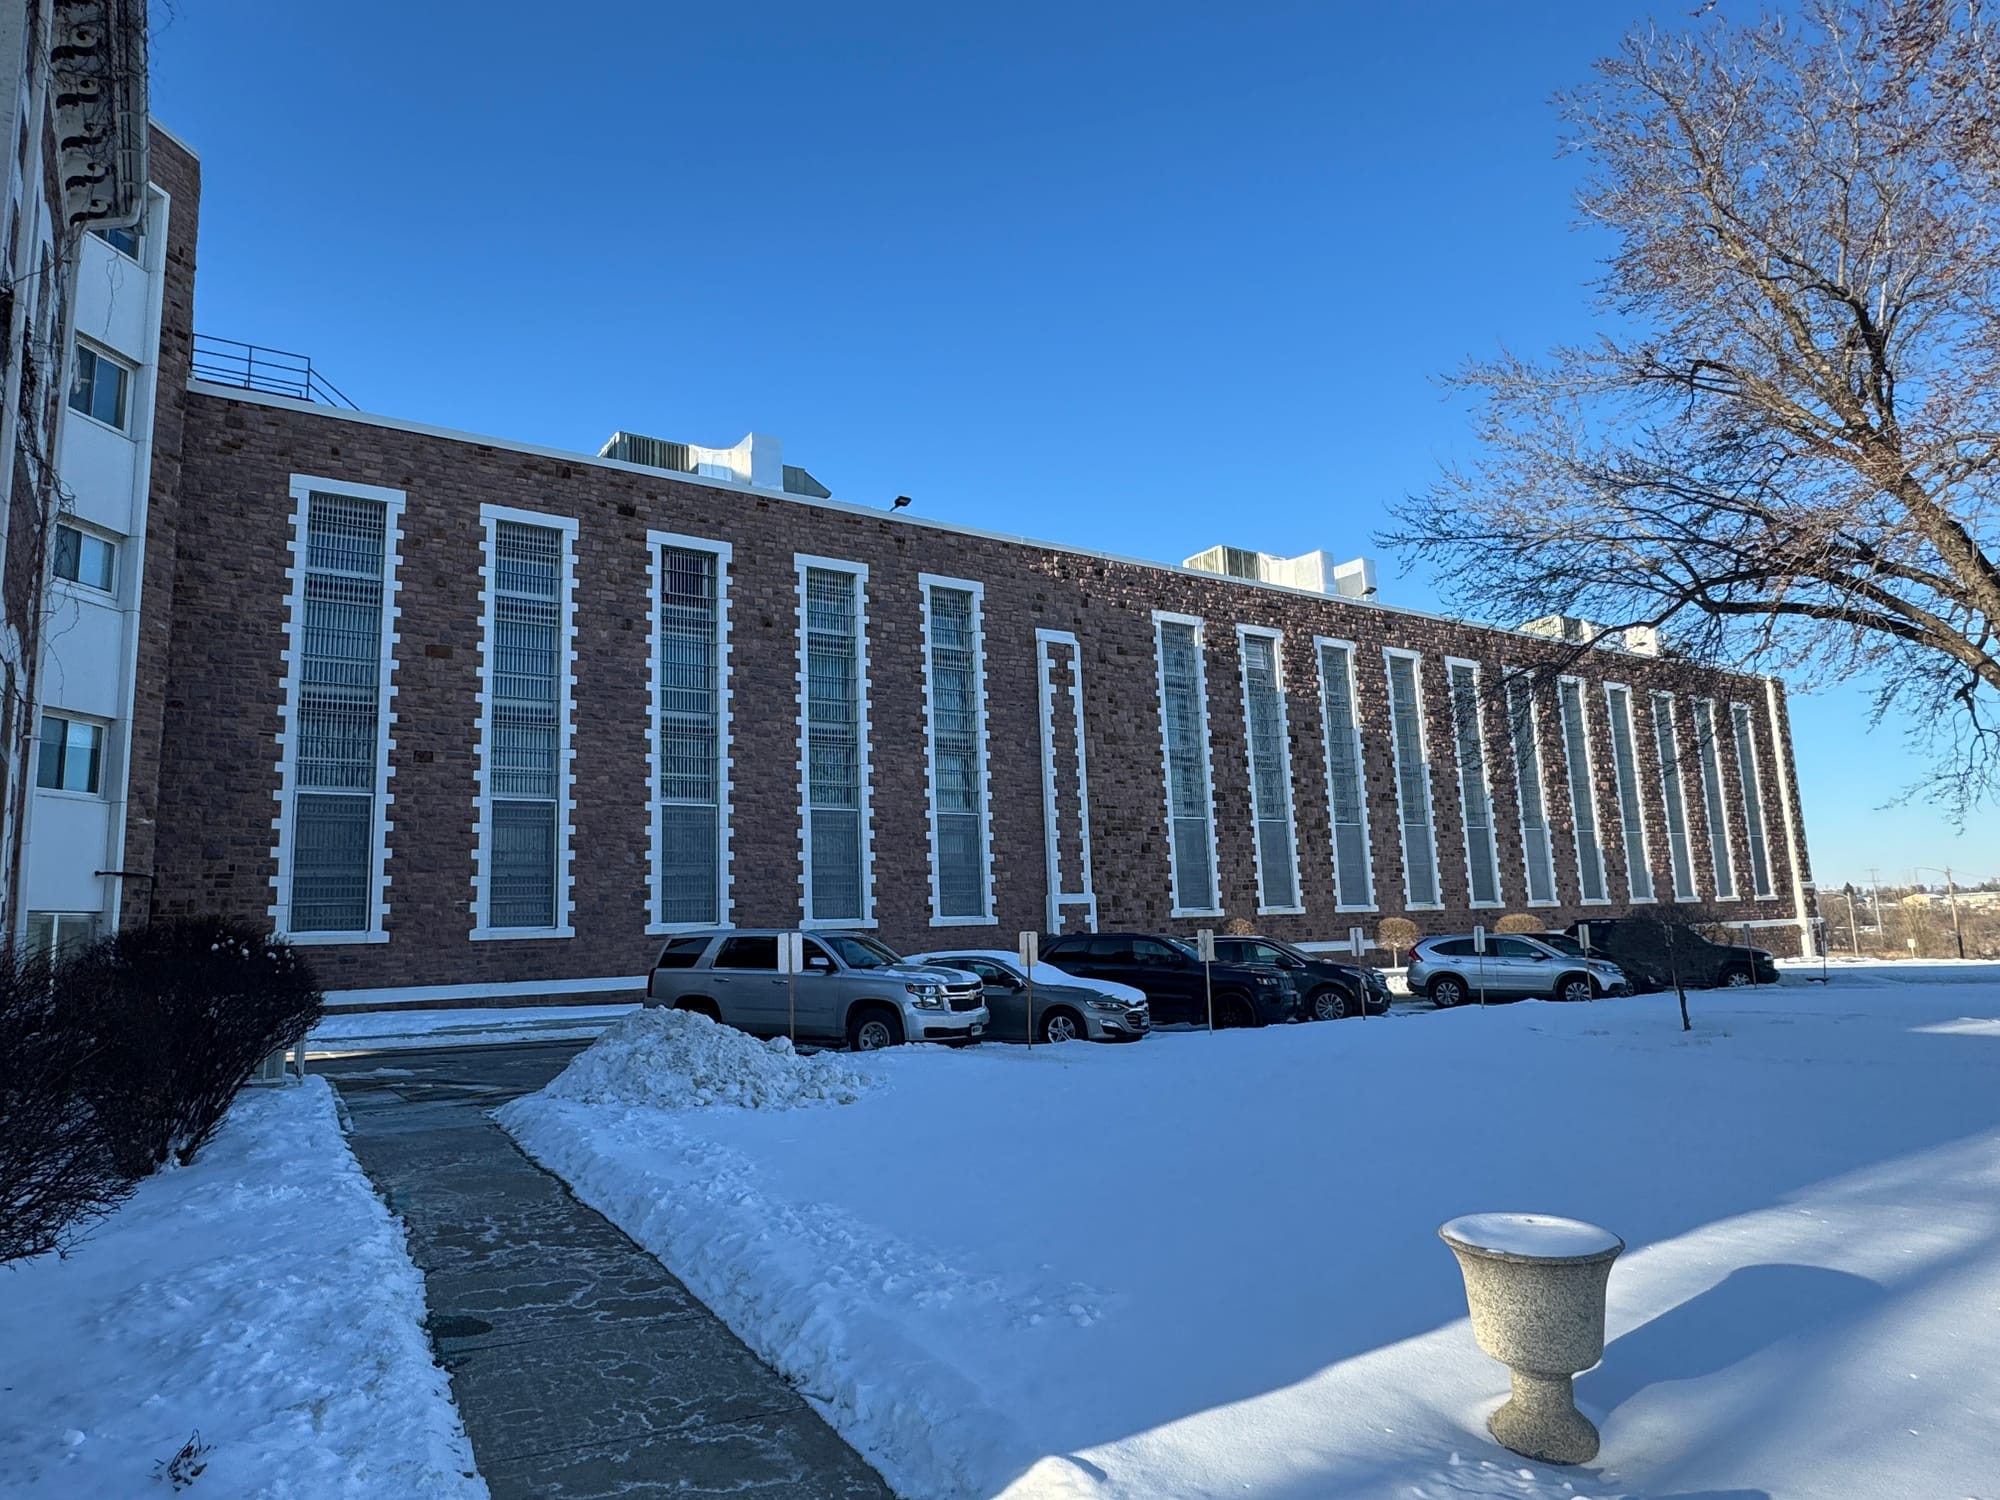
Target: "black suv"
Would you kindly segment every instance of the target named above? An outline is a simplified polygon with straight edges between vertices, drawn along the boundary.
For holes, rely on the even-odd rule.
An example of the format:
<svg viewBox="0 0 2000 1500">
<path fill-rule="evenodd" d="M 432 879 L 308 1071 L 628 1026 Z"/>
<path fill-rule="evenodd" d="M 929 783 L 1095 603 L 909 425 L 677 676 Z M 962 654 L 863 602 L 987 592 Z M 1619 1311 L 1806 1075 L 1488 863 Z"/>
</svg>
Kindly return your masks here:
<svg viewBox="0 0 2000 1500">
<path fill-rule="evenodd" d="M 1566 931 L 1573 939 L 1583 936 L 1578 929 L 1587 927 L 1588 946 L 1593 954 L 1601 954 L 1622 968 L 1635 991 L 1670 989 L 1677 968 L 1682 984 L 1699 988 L 1732 987 L 1778 982 L 1778 972 L 1770 952 L 1741 945 L 1714 943 L 1688 927 L 1638 916 L 1575 923 Z"/>
<path fill-rule="evenodd" d="M 1301 950 L 1288 943 L 1259 936 L 1219 936 L 1214 939 L 1216 960 L 1241 965 L 1269 965 L 1289 972 L 1304 999 L 1304 1014 L 1307 1019 L 1326 1020 L 1361 1015 L 1365 1006 L 1367 1015 L 1385 1015 L 1390 1007 L 1387 982 L 1378 970 L 1347 964 Z"/>
<path fill-rule="evenodd" d="M 1137 988 L 1147 996 L 1154 1023 L 1208 1023 L 1206 982 L 1212 982 L 1216 1027 L 1256 1026 L 1300 1019 L 1302 999 L 1288 972 L 1267 964 L 1213 963 L 1205 982 L 1204 967 L 1192 946 L 1174 938 L 1138 933 L 1062 934 L 1041 939 L 1040 958 L 1080 978 L 1111 980 Z"/>
</svg>

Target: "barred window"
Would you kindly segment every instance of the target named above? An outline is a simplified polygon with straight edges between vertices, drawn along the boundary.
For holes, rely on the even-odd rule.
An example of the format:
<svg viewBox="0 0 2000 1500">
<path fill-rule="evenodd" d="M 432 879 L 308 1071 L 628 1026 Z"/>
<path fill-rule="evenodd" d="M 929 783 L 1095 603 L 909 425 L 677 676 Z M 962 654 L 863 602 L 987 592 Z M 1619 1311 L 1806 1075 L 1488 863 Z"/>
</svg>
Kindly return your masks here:
<svg viewBox="0 0 2000 1500">
<path fill-rule="evenodd" d="M 723 821 L 725 816 L 722 765 L 722 560 L 718 552 L 665 544 L 659 549 L 659 645 L 656 722 L 657 766 L 658 923 L 669 925 L 712 924 L 722 921 Z"/>
<path fill-rule="evenodd" d="M 1157 621 L 1157 645 L 1175 911 L 1211 912 L 1218 906 L 1213 862 L 1212 793 L 1201 632 L 1194 623 L 1164 619 Z"/>
<path fill-rule="evenodd" d="M 932 777 L 932 828 L 935 869 L 934 916 L 941 918 L 984 919 L 989 913 L 986 810 L 984 784 L 985 709 L 981 684 L 981 634 L 978 598 L 972 589 L 932 583 L 926 589 L 927 701 Z"/>
<path fill-rule="evenodd" d="M 1737 894 L 1721 773 L 1715 701 L 1704 699 L 1695 701 L 1695 721 L 1705 814 L 1714 872 L 1717 900 L 1734 900 Z"/>
<path fill-rule="evenodd" d="M 1287 718 L 1281 682 L 1277 638 L 1262 634 L 1240 633 L 1253 822 L 1255 834 L 1260 908 L 1289 908 L 1298 906 L 1298 892 Z"/>
<path fill-rule="evenodd" d="M 1693 873 L 1684 788 L 1677 742 L 1675 705 L 1671 694 L 1655 693 L 1652 698 L 1653 723 L 1661 773 L 1664 810 L 1675 895 L 1677 900 L 1693 900 L 1697 895 Z"/>
<path fill-rule="evenodd" d="M 1613 764 L 1628 873 L 1629 895 L 1634 902 L 1648 902 L 1655 898 L 1641 801 L 1634 730 L 1631 715 L 1629 690 L 1621 686 L 1607 685 L 1605 689 L 1613 752 Z"/>
<path fill-rule="evenodd" d="M 1602 902 L 1607 899 L 1594 792 L 1594 776 L 1589 748 L 1585 698 L 1580 680 L 1566 677 L 1558 683 L 1558 703 L 1578 860 L 1581 898 L 1587 902 Z"/>
<path fill-rule="evenodd" d="M 1469 866 L 1470 893 L 1473 904 L 1499 904 L 1501 897 L 1493 814 L 1483 741 L 1483 714 L 1479 696 L 1478 666 L 1468 662 L 1451 662 L 1448 667 L 1465 836 Z"/>
<path fill-rule="evenodd" d="M 1387 675 L 1408 903 L 1413 906 L 1436 906 L 1440 901 L 1427 748 L 1421 709 L 1421 674 L 1418 660 L 1408 653 L 1387 652 Z"/>
<path fill-rule="evenodd" d="M 1539 738 L 1539 722 L 1532 681 L 1518 675 L 1507 682 L 1508 709 L 1521 820 L 1529 904 L 1552 903 L 1556 900 L 1552 851 Z"/>
<path fill-rule="evenodd" d="M 1323 641 L 1319 648 L 1320 684 L 1323 710 L 1328 790 L 1337 904 L 1345 909 L 1370 909 L 1374 906 L 1358 712 L 1356 706 L 1352 648 Z"/>
<path fill-rule="evenodd" d="M 807 842 L 809 853 L 807 921 L 859 921 L 867 919 L 864 858 L 863 716 L 860 674 L 859 575 L 844 570 L 810 567 L 805 569 L 802 623 L 806 646 Z"/>
<path fill-rule="evenodd" d="M 1733 704 L 1730 709 L 1743 798 L 1754 895 L 1758 899 L 1767 899 L 1773 893 L 1763 801 L 1751 710 L 1745 704 Z"/>
<path fill-rule="evenodd" d="M 383 616 L 387 508 L 382 502 L 313 491 L 306 507 L 306 551 L 294 726 L 294 794 L 288 930 L 296 932 L 362 932 L 372 929 L 383 672 Z"/>
<path fill-rule="evenodd" d="M 488 814 L 485 834 L 487 926 L 494 929 L 555 927 L 558 921 L 560 759 L 565 702 L 562 604 L 565 540 L 558 528 L 504 520 L 492 523 L 489 558 L 491 599 L 487 720 L 485 732 Z"/>
</svg>

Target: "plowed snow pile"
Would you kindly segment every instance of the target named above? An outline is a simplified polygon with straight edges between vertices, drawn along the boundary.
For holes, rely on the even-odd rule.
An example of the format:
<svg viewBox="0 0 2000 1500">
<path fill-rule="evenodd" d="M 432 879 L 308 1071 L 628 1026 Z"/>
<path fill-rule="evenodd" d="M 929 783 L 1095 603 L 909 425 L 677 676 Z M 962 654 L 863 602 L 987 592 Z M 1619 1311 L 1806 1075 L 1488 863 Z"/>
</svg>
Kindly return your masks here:
<svg viewBox="0 0 2000 1500">
<path fill-rule="evenodd" d="M 577 1057 L 542 1092 L 548 1097 L 588 1104 L 643 1106 L 673 1110 L 726 1106 L 750 1109 L 786 1109 L 820 1103 L 851 1103 L 877 1080 L 858 1061 L 836 1053 L 800 1055 L 784 1037 L 763 1041 L 694 1012 L 654 1007 L 633 1012 Z"/>
</svg>

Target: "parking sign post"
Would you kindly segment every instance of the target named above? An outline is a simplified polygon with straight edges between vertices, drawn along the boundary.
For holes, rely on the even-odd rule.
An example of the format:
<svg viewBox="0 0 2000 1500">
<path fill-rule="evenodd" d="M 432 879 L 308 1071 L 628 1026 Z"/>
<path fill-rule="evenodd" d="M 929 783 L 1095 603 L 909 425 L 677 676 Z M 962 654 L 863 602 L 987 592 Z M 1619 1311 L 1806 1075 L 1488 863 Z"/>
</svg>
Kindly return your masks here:
<svg viewBox="0 0 2000 1500">
<path fill-rule="evenodd" d="M 1031 1053 L 1035 1034 L 1034 983 L 1033 972 L 1038 959 L 1038 934 L 1033 931 L 1021 931 L 1018 937 L 1018 951 L 1027 985 L 1027 1045 Z"/>
<path fill-rule="evenodd" d="M 1212 981 L 1212 964 L 1214 960 L 1214 933 L 1212 929 L 1198 929 L 1197 938 L 1198 955 L 1203 965 L 1208 1024 L 1208 1029 L 1212 1033 L 1214 1028 Z"/>
<path fill-rule="evenodd" d="M 802 967 L 803 955 L 803 935 L 799 931 L 780 934 L 778 940 L 779 967 L 786 974 L 788 993 L 788 1038 L 796 1045 L 795 1013 L 795 988 L 797 975 Z"/>
<path fill-rule="evenodd" d="M 1473 929 L 1473 940 L 1475 952 L 1478 956 L 1479 994 L 1482 1009 L 1486 1004 L 1486 988 L 1484 980 L 1484 965 L 1487 948 L 1486 929 L 1481 925 L 1475 925 Z"/>
<path fill-rule="evenodd" d="M 1365 937 L 1363 927 L 1351 926 L 1349 930 L 1349 943 L 1352 956 L 1356 959 L 1358 966 L 1363 957 Z M 1358 1018 L 1365 1019 L 1368 1013 L 1368 989 L 1364 980 L 1359 1001 Z"/>
</svg>

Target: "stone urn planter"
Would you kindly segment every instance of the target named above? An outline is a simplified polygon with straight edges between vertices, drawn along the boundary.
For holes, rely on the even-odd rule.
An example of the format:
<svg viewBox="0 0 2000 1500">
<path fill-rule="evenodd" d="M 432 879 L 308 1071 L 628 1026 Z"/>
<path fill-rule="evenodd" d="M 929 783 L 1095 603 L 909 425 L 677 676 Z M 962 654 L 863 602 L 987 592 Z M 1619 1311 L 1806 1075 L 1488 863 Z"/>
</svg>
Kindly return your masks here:
<svg viewBox="0 0 2000 1500">
<path fill-rule="evenodd" d="M 1586 1464 L 1600 1451 L 1598 1429 L 1574 1406 L 1573 1377 L 1598 1363 L 1604 1347 L 1607 1283 L 1612 1263 L 1624 1248 L 1624 1241 L 1609 1231 L 1577 1220 L 1527 1213 L 1491 1213 L 1460 1217 L 1441 1226 L 1440 1235 L 1456 1256 L 1463 1274 L 1474 1334 L 1482 1351 L 1510 1367 L 1513 1393 L 1489 1418 L 1489 1431 L 1507 1448 L 1532 1459 L 1557 1464 Z"/>
</svg>

